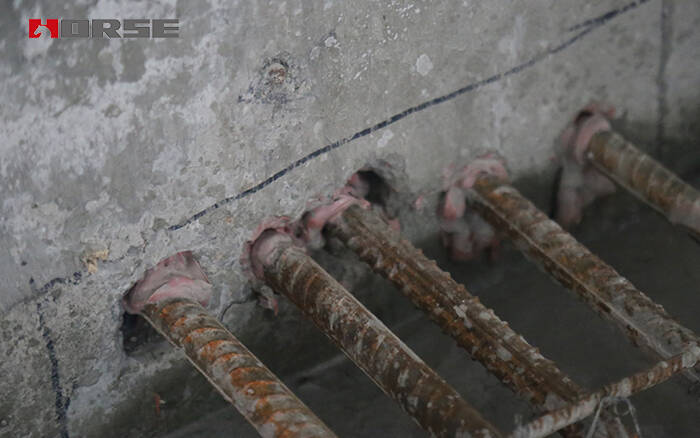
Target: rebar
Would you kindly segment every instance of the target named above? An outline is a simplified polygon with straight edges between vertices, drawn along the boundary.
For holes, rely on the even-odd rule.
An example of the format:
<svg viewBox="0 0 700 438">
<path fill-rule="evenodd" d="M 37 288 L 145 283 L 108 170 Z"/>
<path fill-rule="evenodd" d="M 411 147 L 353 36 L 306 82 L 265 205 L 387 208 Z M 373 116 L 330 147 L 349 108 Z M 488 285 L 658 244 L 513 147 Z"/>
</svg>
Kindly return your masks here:
<svg viewBox="0 0 700 438">
<path fill-rule="evenodd" d="M 583 390 L 526 341 L 461 285 L 397 232 L 389 228 L 385 222 L 373 212 L 352 205 L 327 226 L 328 231 L 343 242 L 375 271 L 394 283 L 400 291 L 410 299 L 416 307 L 422 310 L 476 360 L 480 362 L 507 386 L 537 407 L 551 409 L 567 402 L 571 402 L 584 394 Z"/>
<path fill-rule="evenodd" d="M 617 324 L 633 343 L 654 355 L 656 361 L 667 359 L 686 350 L 689 345 L 698 344 L 698 337 L 666 313 L 663 307 L 655 303 L 611 267 L 596 256 L 526 199 L 514 188 L 488 175 L 481 175 L 468 193 L 471 204 L 487 221 L 510 237 L 522 252 L 564 286 L 573 290 L 599 314 Z M 698 374 L 700 367 L 696 366 L 695 370 L 686 370 L 685 374 L 693 381 L 700 381 Z"/>
<path fill-rule="evenodd" d="M 184 254 L 186 265 L 199 267 L 189 253 L 181 253 L 162 262 L 155 268 L 147 273 L 145 278 L 135 288 L 145 292 L 144 285 L 153 293 L 147 300 L 142 293 L 143 303 L 132 301 L 142 316 L 174 346 L 183 350 L 188 360 L 203 374 L 216 390 L 244 416 L 263 438 L 284 438 L 337 437 L 334 433 L 232 334 L 198 302 L 191 298 L 193 288 L 201 288 L 195 282 L 205 280 L 192 278 L 191 272 L 178 271 L 178 263 Z M 133 298 L 140 294 L 130 294 L 126 299 Z"/>
<path fill-rule="evenodd" d="M 450 386 L 418 357 L 379 320 L 301 249 L 292 245 L 291 239 L 287 236 L 276 232 L 267 232 L 254 244 L 252 260 L 262 268 L 264 281 L 273 289 L 285 295 L 302 310 L 309 319 L 344 351 L 346 355 L 407 413 L 422 427 L 433 436 L 444 437 L 471 436 L 476 437 L 501 437 L 500 432 L 488 422 Z"/>
<path fill-rule="evenodd" d="M 647 370 L 640 372 L 614 383 L 605 386 L 600 390 L 585 397 L 570 405 L 551 411 L 528 423 L 519 427 L 511 434 L 510 438 L 538 438 L 547 436 L 569 425 L 582 420 L 595 412 L 599 405 L 607 399 L 617 399 L 626 398 L 664 382 L 681 371 L 691 368 L 697 364 L 700 359 L 700 348 L 692 345 L 688 350 L 667 360 L 659 362 Z"/>
<path fill-rule="evenodd" d="M 670 222 L 681 226 L 697 238 L 700 238 L 700 192 L 685 182 L 657 161 L 637 148 L 630 142 L 614 131 L 603 131 L 594 135 L 589 143 L 586 156 L 596 169 L 644 202 L 667 217 Z"/>
</svg>

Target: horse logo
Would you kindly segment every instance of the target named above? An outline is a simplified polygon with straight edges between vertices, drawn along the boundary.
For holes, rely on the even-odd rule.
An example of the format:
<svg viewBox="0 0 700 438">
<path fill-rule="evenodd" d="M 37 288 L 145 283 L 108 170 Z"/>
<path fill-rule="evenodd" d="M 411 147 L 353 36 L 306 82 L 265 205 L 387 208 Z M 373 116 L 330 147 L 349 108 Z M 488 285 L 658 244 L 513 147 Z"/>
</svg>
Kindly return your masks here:
<svg viewBox="0 0 700 438">
<path fill-rule="evenodd" d="M 52 38 L 59 38 L 58 23 L 58 19 L 46 19 L 44 23 L 42 19 L 29 19 L 29 30 L 28 34 L 29 38 L 38 38 L 41 36 L 48 35 Z"/>
</svg>

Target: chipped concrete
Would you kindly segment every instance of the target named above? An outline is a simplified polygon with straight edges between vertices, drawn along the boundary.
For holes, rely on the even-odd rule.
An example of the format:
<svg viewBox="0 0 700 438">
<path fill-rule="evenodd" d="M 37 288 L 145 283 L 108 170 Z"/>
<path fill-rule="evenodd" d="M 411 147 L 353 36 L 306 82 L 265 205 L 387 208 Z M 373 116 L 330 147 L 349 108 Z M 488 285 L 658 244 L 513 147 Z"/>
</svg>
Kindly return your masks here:
<svg viewBox="0 0 700 438">
<path fill-rule="evenodd" d="M 0 130 L 0 275 L 4 282 L 0 296 L 1 377 L 12 384 L 0 386 L 0 436 L 80 436 L 161 433 L 185 423 L 221 401 L 168 345 L 157 344 L 130 356 L 122 348 L 120 297 L 149 267 L 179 250 L 193 250 L 216 288 L 211 310 L 280 375 L 297 372 L 333 352 L 329 345 L 309 347 L 317 335 L 283 299 L 277 318 L 255 305 L 253 292 L 238 262 L 245 241 L 260 221 L 272 215 L 298 216 L 311 199 L 331 192 L 357 169 L 369 163 L 387 162 L 394 186 L 402 191 L 404 209 L 420 194 L 434 205 L 442 168 L 492 149 L 505 157 L 512 174 L 542 194 L 553 173 L 553 140 L 574 112 L 591 99 L 613 102 L 620 110 L 619 130 L 651 152 L 662 125 L 660 156 L 683 173 L 698 165 L 697 128 L 700 11 L 693 4 L 653 0 L 634 2 L 604 0 L 582 4 L 573 0 L 549 0 L 517 8 L 507 1 L 454 1 L 436 4 L 414 0 L 383 2 L 270 2 L 81 0 L 74 2 L 5 2 L 1 13 Z M 123 18 L 133 17 L 180 18 L 180 38 L 169 40 L 27 39 L 28 17 Z M 412 239 L 432 237 L 431 221 L 407 228 Z M 154 392 L 168 401 L 171 414 L 153 414 Z M 373 309 L 387 309 L 388 299 L 372 296 Z M 361 278 L 344 274 L 350 286 Z"/>
</svg>

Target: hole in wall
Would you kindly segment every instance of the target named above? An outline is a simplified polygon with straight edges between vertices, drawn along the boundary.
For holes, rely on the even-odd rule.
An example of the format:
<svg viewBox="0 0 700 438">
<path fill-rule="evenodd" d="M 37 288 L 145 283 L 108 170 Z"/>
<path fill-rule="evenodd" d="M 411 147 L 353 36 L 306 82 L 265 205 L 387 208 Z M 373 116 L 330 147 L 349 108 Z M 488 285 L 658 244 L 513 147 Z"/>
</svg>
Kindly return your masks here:
<svg viewBox="0 0 700 438">
<path fill-rule="evenodd" d="M 379 214 L 394 229 L 400 229 L 400 224 L 398 220 L 398 214 L 401 204 L 397 191 L 389 181 L 391 181 L 385 176 L 384 167 L 389 171 L 391 167 L 388 163 L 380 162 L 378 167 L 364 167 L 351 176 L 347 183 L 347 187 L 349 187 L 349 193 L 356 197 L 364 199 L 370 203 L 373 210 Z"/>
<path fill-rule="evenodd" d="M 371 170 L 361 170 L 356 173 L 357 177 L 362 185 L 366 187 L 366 192 L 365 199 L 371 203 L 380 206 L 385 207 L 388 203 L 392 190 L 386 180 L 376 172 L 370 169 Z"/>
<path fill-rule="evenodd" d="M 121 324 L 119 329 L 122 336 L 122 348 L 127 356 L 132 356 L 149 350 L 154 346 L 159 344 L 162 339 L 157 331 L 149 324 L 147 320 L 140 315 L 123 311 L 121 318 Z M 124 295 L 124 299 L 132 292 L 137 284 L 133 284 Z M 125 306 L 124 300 L 121 305 Z"/>
<path fill-rule="evenodd" d="M 352 187 L 353 181 L 359 181 L 366 191 L 362 197 L 372 204 L 375 210 L 378 206 L 388 218 L 395 219 L 409 205 L 414 201 L 414 194 L 405 167 L 404 157 L 395 153 L 384 158 L 372 160 L 356 171 L 348 181 L 348 185 Z"/>
<path fill-rule="evenodd" d="M 138 316 L 149 303 L 156 304 L 164 300 L 173 299 L 186 299 L 198 302 L 206 306 L 211 298 L 211 287 L 207 276 L 190 250 L 178 252 L 161 260 L 154 266 L 147 270 L 144 274 L 123 296 L 122 305 L 125 311 L 122 315 L 122 323 L 120 329 L 122 336 L 123 349 L 128 354 L 133 354 L 148 345 L 152 347 L 162 343 L 160 334 L 155 330 L 145 318 Z"/>
<path fill-rule="evenodd" d="M 120 331 L 122 335 L 123 349 L 127 355 L 133 355 L 148 348 L 146 346 L 159 344 L 162 339 L 155 329 L 142 317 L 138 315 L 131 314 L 124 312 L 122 316 L 122 322 L 120 327 Z"/>
</svg>

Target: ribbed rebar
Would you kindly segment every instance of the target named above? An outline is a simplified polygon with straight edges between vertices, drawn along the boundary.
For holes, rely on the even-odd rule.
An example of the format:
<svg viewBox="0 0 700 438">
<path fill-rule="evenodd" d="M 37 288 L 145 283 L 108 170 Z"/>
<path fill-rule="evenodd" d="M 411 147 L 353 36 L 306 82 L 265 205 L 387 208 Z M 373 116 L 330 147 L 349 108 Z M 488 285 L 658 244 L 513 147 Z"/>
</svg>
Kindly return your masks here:
<svg viewBox="0 0 700 438">
<path fill-rule="evenodd" d="M 332 438 L 337 436 L 233 335 L 215 318 L 207 312 L 197 300 L 207 301 L 211 289 L 205 275 L 190 252 L 182 252 L 166 259 L 147 272 L 144 278 L 132 288 L 125 298 L 129 310 L 138 312 L 175 347 L 183 349 L 188 359 L 207 379 L 255 428 L 263 438 Z"/>
<path fill-rule="evenodd" d="M 278 233 L 270 233 L 260 238 L 253 250 L 254 255 L 259 247 L 265 247 L 266 254 L 260 257 L 265 282 L 275 290 L 285 295 L 300 308 L 308 318 L 343 350 L 348 357 L 372 379 L 386 394 L 392 398 L 421 426 L 433 436 L 444 437 L 497 437 L 502 435 L 489 423 L 449 385 L 419 358 L 379 320 L 315 262 L 299 248 L 292 246 L 291 240 Z"/>
<path fill-rule="evenodd" d="M 655 360 L 667 359 L 684 351 L 689 345 L 698 344 L 698 337 L 666 313 L 663 307 L 655 303 L 611 267 L 596 256 L 526 199 L 514 188 L 488 175 L 484 175 L 478 178 L 473 188 L 468 193 L 472 205 L 488 222 L 511 237 L 519 249 L 565 287 L 573 290 L 598 313 L 611 320 L 637 345 L 654 354 Z M 685 374 L 694 381 L 700 381 L 698 374 L 700 370 L 697 365 L 695 371 L 687 370 Z"/>
<path fill-rule="evenodd" d="M 661 362 L 646 370 L 625 378 L 617 382 L 605 386 L 600 390 L 585 397 L 572 404 L 547 413 L 525 425 L 519 427 L 511 434 L 511 438 L 539 438 L 547 436 L 569 425 L 579 421 L 594 413 L 600 404 L 607 398 L 615 399 L 626 398 L 664 382 L 681 371 L 695 366 L 700 359 L 700 348 L 693 346 L 685 352 Z"/>
<path fill-rule="evenodd" d="M 352 205 L 326 227 L 328 231 L 343 242 L 376 272 L 393 282 L 401 292 L 409 298 L 415 306 L 422 310 L 476 360 L 480 362 L 510 389 L 524 398 L 539 410 L 552 409 L 575 400 L 584 394 L 584 390 L 577 385 L 537 350 L 486 307 L 462 285 L 454 281 L 449 273 L 442 270 L 396 231 L 391 229 L 375 212 Z M 580 433 L 572 427 L 566 435 L 575 437 Z"/>
<path fill-rule="evenodd" d="M 685 182 L 672 172 L 648 155 L 644 153 L 616 132 L 610 131 L 604 131 L 594 135 L 589 143 L 587 151 L 587 158 L 598 170 L 640 199 L 667 217 L 670 222 L 684 227 L 693 235 L 700 238 L 700 192 Z"/>
<path fill-rule="evenodd" d="M 189 299 L 173 298 L 144 306 L 142 314 L 159 332 L 175 346 L 183 349 L 189 360 L 210 382 L 257 430 L 262 437 L 335 437 L 336 435 L 239 341 L 198 303 Z"/>
</svg>

